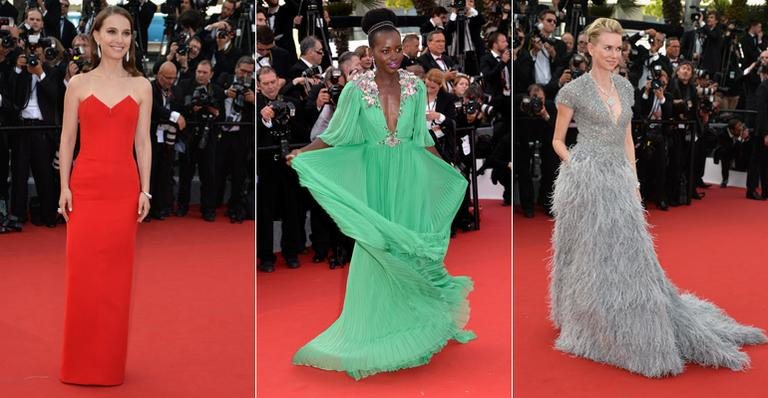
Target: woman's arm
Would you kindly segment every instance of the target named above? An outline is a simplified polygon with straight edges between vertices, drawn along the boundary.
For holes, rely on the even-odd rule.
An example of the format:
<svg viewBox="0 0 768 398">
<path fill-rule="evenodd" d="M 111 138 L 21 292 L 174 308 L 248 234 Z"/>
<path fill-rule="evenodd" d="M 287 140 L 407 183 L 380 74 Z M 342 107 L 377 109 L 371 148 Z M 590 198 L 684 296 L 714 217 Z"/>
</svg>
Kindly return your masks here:
<svg viewBox="0 0 768 398">
<path fill-rule="evenodd" d="M 570 161 L 570 155 L 565 142 L 566 133 L 574 112 L 572 108 L 562 103 L 557 103 L 557 118 L 555 124 L 554 135 L 552 145 L 554 150 L 561 160 L 566 162 Z"/>
<path fill-rule="evenodd" d="M 78 123 L 77 114 L 78 116 L 79 98 L 81 90 L 83 75 L 75 75 L 71 79 L 65 93 L 64 102 L 64 109 L 59 151 L 60 194 L 59 205 L 59 211 L 67 222 L 70 214 L 73 209 L 72 202 L 72 195 L 69 186 L 73 155 L 76 139 Z"/>
<path fill-rule="evenodd" d="M 145 193 L 149 193 L 150 185 L 150 178 L 151 160 L 152 154 L 150 136 L 150 128 L 152 104 L 152 90 L 149 81 L 144 78 L 140 78 L 141 83 L 140 94 L 140 108 L 138 121 L 135 134 L 134 144 L 139 174 L 141 191 L 139 200 L 138 221 L 141 222 L 146 216 L 149 210 L 149 199 Z"/>
<path fill-rule="evenodd" d="M 632 133 L 631 123 L 628 123 L 626 130 L 625 141 L 625 145 L 624 143 L 626 155 L 629 162 L 635 175 L 635 179 L 637 180 L 637 176 L 635 154 L 635 148 Z M 637 186 L 639 189 L 639 182 Z"/>
</svg>

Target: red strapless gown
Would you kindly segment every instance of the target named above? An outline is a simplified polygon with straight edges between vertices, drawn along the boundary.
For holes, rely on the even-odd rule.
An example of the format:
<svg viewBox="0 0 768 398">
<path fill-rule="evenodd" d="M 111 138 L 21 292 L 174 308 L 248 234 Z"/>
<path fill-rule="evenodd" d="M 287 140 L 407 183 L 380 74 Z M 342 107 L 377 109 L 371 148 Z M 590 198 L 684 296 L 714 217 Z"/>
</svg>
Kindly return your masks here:
<svg viewBox="0 0 768 398">
<path fill-rule="evenodd" d="M 62 363 L 60 378 L 65 383 L 92 385 L 120 385 L 124 379 L 132 272 L 140 186 L 137 168 L 133 155 L 133 145 L 140 106 L 128 95 L 110 109 L 93 94 L 81 102 L 78 110 L 81 148 L 74 165 L 70 183 L 73 210 L 67 225 L 66 260 L 65 318 Z"/>
</svg>

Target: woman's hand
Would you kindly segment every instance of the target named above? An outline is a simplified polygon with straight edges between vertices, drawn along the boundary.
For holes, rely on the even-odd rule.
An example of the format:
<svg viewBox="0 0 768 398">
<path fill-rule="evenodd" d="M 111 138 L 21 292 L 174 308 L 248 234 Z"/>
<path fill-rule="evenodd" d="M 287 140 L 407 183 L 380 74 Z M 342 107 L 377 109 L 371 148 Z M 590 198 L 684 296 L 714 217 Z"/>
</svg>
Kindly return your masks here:
<svg viewBox="0 0 768 398">
<path fill-rule="evenodd" d="M 143 193 L 139 193 L 138 212 L 138 217 L 137 222 L 142 222 L 147 216 L 149 212 L 150 206 L 149 198 Z"/>
<path fill-rule="evenodd" d="M 299 149 L 296 149 L 292 151 L 287 155 L 286 156 L 286 163 L 290 166 L 293 159 L 301 153 L 303 152 Z"/>
<path fill-rule="evenodd" d="M 57 212 L 62 215 L 65 221 L 68 222 L 69 218 L 69 215 L 72 211 L 72 194 L 70 189 L 62 189 L 60 195 L 60 199 L 59 199 Z"/>
</svg>

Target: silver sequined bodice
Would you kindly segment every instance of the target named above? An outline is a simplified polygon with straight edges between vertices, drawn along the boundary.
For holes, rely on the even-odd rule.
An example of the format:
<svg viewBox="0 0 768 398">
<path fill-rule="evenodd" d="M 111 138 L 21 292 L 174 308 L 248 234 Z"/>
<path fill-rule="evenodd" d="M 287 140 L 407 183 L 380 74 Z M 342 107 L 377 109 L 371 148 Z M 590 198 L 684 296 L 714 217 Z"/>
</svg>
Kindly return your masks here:
<svg viewBox="0 0 768 398">
<path fill-rule="evenodd" d="M 562 87 L 556 98 L 556 102 L 562 103 L 574 109 L 574 120 L 578 129 L 577 143 L 571 150 L 571 156 L 580 157 L 594 155 L 599 157 L 606 156 L 612 157 L 620 155 L 624 157 L 624 145 L 627 127 L 632 117 L 632 106 L 634 102 L 634 91 L 629 81 L 618 75 L 611 75 L 619 95 L 622 110 L 617 122 L 615 123 L 608 105 L 600 98 L 597 84 L 589 74 L 585 74 Z"/>
</svg>

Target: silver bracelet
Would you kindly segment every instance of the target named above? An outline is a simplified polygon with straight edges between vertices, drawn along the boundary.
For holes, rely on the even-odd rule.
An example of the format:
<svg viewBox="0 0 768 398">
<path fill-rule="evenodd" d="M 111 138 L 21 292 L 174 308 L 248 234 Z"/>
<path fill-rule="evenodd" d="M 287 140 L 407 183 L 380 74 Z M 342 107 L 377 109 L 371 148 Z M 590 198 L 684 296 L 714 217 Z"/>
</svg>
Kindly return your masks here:
<svg viewBox="0 0 768 398">
<path fill-rule="evenodd" d="M 143 191 L 141 191 L 141 194 L 144 194 L 147 198 L 151 200 L 152 199 L 152 195 L 147 192 Z"/>
</svg>

